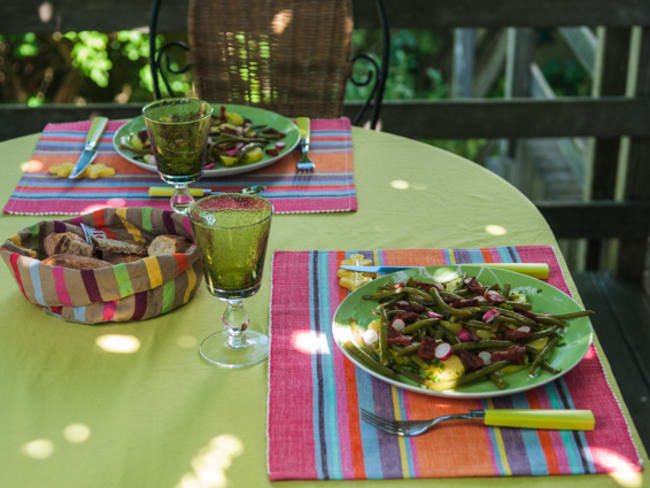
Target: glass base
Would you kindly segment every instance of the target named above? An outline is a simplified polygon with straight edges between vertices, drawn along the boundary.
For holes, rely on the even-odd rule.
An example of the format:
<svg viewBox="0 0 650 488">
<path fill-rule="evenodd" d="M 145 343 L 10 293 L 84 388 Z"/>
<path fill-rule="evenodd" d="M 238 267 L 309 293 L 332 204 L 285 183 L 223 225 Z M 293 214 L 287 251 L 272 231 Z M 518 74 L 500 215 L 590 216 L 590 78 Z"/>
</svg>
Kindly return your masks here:
<svg viewBox="0 0 650 488">
<path fill-rule="evenodd" d="M 249 366 L 259 363 L 268 357 L 269 349 L 269 338 L 264 334 L 250 330 L 246 330 L 242 343 L 242 347 L 233 348 L 227 344 L 229 334 L 227 330 L 209 335 L 202 342 L 200 348 L 200 354 L 204 359 L 213 364 L 230 368 L 237 368 Z"/>
</svg>

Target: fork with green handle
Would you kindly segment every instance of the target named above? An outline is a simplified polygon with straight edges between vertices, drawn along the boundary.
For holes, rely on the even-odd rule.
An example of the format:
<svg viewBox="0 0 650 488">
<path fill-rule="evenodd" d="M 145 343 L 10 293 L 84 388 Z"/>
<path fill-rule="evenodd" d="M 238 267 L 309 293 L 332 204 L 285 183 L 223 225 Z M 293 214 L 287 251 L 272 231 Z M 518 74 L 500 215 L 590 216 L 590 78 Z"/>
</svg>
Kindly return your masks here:
<svg viewBox="0 0 650 488">
<path fill-rule="evenodd" d="M 379 416 L 365 409 L 361 409 L 361 418 L 367 423 L 391 435 L 406 436 L 414 436 L 422 434 L 441 422 L 449 420 L 463 420 L 482 419 L 484 425 L 491 426 L 561 430 L 593 430 L 595 426 L 595 419 L 591 410 L 563 409 L 497 409 L 471 410 L 467 413 L 447 415 L 428 420 L 395 420 Z"/>
<path fill-rule="evenodd" d="M 297 117 L 295 120 L 300 132 L 300 140 L 299 145 L 302 153 L 300 159 L 297 164 L 296 168 L 298 172 L 304 172 L 313 171 L 315 168 L 315 163 L 309 158 L 308 154 L 310 146 L 310 119 L 306 117 Z"/>
</svg>

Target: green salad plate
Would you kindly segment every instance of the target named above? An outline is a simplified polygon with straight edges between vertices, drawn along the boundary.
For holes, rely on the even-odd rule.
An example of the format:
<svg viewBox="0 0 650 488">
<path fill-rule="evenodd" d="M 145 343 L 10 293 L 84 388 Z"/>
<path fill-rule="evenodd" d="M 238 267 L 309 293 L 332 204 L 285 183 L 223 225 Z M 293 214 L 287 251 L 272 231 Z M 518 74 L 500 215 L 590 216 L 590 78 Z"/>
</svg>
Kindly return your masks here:
<svg viewBox="0 0 650 488">
<path fill-rule="evenodd" d="M 560 373 L 554 374 L 540 368 L 533 378 L 528 377 L 528 367 L 502 376 L 508 386 L 504 389 L 500 389 L 489 379 L 451 389 L 439 391 L 430 390 L 400 376 L 400 381 L 385 376 L 369 368 L 349 354 L 343 346 L 348 341 L 356 342 L 349 322 L 355 319 L 362 331 L 378 316 L 374 313 L 379 302 L 362 298 L 374 294 L 380 286 L 390 283 L 398 283 L 406 281 L 410 278 L 425 282 L 446 282 L 465 274 L 476 277 L 484 285 L 511 283 L 512 291 L 523 293 L 535 313 L 563 314 L 583 310 L 579 304 L 560 290 L 542 281 L 520 273 L 479 265 L 436 266 L 409 269 L 382 276 L 360 287 L 348 295 L 336 310 L 332 324 L 333 339 L 342 352 L 358 367 L 375 377 L 397 387 L 428 395 L 452 398 L 483 398 L 515 394 L 535 388 L 555 380 L 568 372 L 580 362 L 590 347 L 593 337 L 592 327 L 588 317 L 581 317 L 569 320 L 568 325 L 562 332 L 561 344 L 554 349 L 548 359 L 549 364 Z"/>
<path fill-rule="evenodd" d="M 284 143 L 285 147 L 279 151 L 278 155 L 270 155 L 265 152 L 262 159 L 254 163 L 218 167 L 203 170 L 203 177 L 221 177 L 249 172 L 268 166 L 291 152 L 299 144 L 300 135 L 299 130 L 292 120 L 274 112 L 255 107 L 232 104 L 213 104 L 214 114 L 219 114 L 221 107 L 225 107 L 227 112 L 236 112 L 245 119 L 251 120 L 254 125 L 264 125 L 286 134 L 284 138 L 279 141 Z M 144 119 L 141 115 L 128 121 L 115 132 L 113 139 L 114 148 L 119 154 L 133 164 L 148 171 L 157 172 L 156 164 L 149 164 L 135 153 L 122 144 L 122 140 L 127 140 L 133 134 L 145 129 Z"/>
</svg>

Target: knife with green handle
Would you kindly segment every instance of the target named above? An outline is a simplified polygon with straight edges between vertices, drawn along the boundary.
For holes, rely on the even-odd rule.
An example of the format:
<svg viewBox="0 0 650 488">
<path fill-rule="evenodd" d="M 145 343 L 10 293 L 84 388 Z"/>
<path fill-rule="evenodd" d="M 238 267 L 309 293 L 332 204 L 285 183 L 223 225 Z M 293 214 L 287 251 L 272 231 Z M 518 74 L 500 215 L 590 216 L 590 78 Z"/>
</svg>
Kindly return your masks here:
<svg viewBox="0 0 650 488">
<path fill-rule="evenodd" d="M 82 153 L 70 174 L 68 178 L 71 179 L 77 179 L 83 172 L 92 162 L 97 154 L 96 149 L 98 143 L 106 127 L 108 120 L 106 117 L 95 117 L 87 134 L 84 148 Z"/>
<path fill-rule="evenodd" d="M 485 410 L 470 410 L 470 416 L 482 418 L 485 425 L 493 426 L 561 430 L 593 430 L 595 426 L 595 419 L 592 411 L 588 410 L 560 409 L 487 409 Z"/>
</svg>

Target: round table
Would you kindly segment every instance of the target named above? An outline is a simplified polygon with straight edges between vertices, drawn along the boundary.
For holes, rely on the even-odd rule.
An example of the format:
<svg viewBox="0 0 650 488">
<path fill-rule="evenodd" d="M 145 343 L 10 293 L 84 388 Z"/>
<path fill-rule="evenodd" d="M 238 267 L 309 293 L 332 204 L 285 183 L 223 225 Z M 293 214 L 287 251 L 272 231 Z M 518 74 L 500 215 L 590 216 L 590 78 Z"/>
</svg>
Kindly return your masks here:
<svg viewBox="0 0 650 488">
<path fill-rule="evenodd" d="M 61 486 L 172 487 L 176 486 L 253 487 L 271 486 L 266 473 L 266 416 L 267 362 L 236 371 L 221 369 L 200 360 L 196 342 L 220 327 L 220 316 L 224 307 L 202 287 L 190 304 L 151 321 L 94 327 L 65 322 L 45 314 L 22 298 L 8 270 L 2 266 L 0 304 L 5 316 L 0 327 L 0 410 L 2 416 L 0 469 L 6 486 Z M 455 155 L 406 138 L 353 128 L 358 211 L 351 213 L 274 216 L 262 290 L 247 302 L 252 328 L 266 331 L 269 317 L 271 255 L 276 250 L 482 247 L 532 244 L 557 246 L 556 239 L 536 207 L 512 185 L 476 164 Z M 20 178 L 22 163 L 28 161 L 39 135 L 32 135 L 0 143 L 2 159 L 0 184 L 6 199 Z M 241 450 L 233 454 L 226 443 L 210 484 L 190 484 L 186 475 L 192 471 L 192 462 L 218 432 L 241 440 Z M 354 487 L 389 486 L 520 486 L 523 480 L 516 478 L 327 482 L 328 486 Z M 135 336 L 141 346 L 136 354 L 102 354 L 95 345 L 96 337 L 107 334 Z M 527 477 L 527 485 L 616 486 L 608 476 Z M 43 218 L 35 216 L 1 216 L 0 229 L 3 238 Z M 558 255 L 572 293 L 578 296 L 562 257 Z M 317 483 L 294 481 L 272 485 L 303 487 Z M 24 455 L 28 443 L 37 455 Z M 621 397 L 608 370 L 617 395 Z"/>
</svg>

